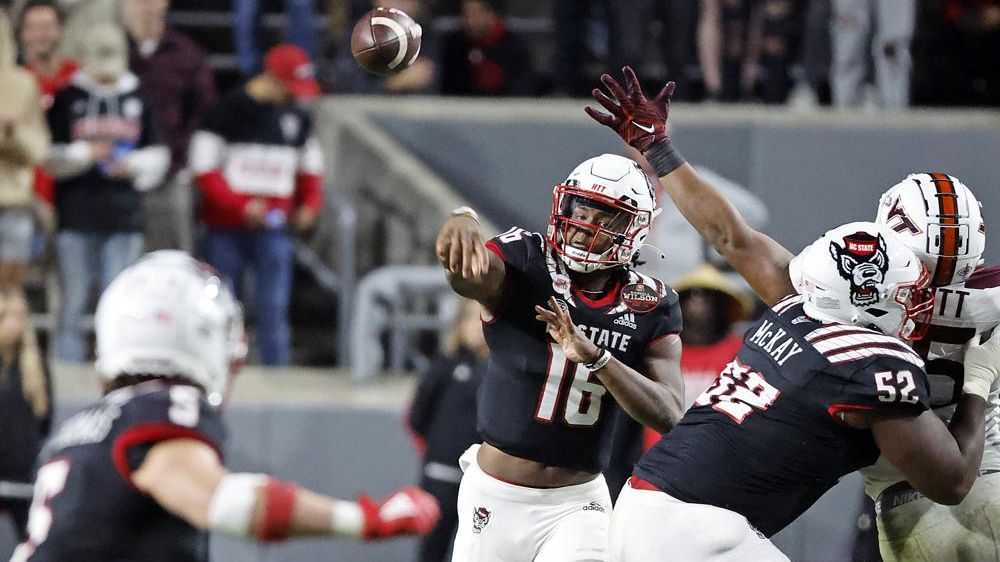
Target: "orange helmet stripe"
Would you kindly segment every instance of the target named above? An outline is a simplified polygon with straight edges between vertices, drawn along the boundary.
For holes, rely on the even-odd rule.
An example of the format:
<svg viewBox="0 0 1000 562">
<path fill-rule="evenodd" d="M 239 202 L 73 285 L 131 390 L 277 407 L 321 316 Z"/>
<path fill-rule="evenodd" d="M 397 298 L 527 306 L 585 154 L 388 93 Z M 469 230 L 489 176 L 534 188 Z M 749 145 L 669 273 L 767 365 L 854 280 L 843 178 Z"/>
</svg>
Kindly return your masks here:
<svg viewBox="0 0 1000 562">
<path fill-rule="evenodd" d="M 951 177 L 942 173 L 931 173 L 930 175 L 935 185 L 940 214 L 941 234 L 942 238 L 939 255 L 935 269 L 933 285 L 940 286 L 949 284 L 953 277 L 957 263 L 959 244 L 957 193 Z M 947 228 L 953 224 L 954 228 Z"/>
</svg>

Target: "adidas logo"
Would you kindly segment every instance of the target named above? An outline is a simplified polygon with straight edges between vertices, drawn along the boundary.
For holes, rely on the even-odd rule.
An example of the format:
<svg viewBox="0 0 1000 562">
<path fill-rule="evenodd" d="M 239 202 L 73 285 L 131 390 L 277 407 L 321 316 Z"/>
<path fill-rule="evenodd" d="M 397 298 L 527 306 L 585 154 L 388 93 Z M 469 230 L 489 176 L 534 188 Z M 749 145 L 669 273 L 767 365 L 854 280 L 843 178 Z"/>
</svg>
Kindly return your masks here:
<svg viewBox="0 0 1000 562">
<path fill-rule="evenodd" d="M 621 315 L 613 321 L 614 324 L 622 326 L 627 327 L 633 330 L 637 328 L 635 318 L 633 313 L 627 313 Z"/>
<path fill-rule="evenodd" d="M 583 506 L 582 510 L 587 511 L 596 511 L 601 513 L 605 513 L 605 509 L 599 502 L 595 501 L 591 501 L 588 505 Z"/>
</svg>

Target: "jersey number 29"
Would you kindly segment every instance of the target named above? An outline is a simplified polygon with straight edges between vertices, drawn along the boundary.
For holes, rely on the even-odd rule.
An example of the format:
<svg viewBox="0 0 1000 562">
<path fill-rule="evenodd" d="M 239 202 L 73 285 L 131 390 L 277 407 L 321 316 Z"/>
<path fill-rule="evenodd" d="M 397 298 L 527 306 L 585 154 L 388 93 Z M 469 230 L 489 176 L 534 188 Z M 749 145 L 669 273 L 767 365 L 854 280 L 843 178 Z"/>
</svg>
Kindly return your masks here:
<svg viewBox="0 0 1000 562">
<path fill-rule="evenodd" d="M 590 381 L 591 372 L 582 365 L 568 360 L 560 345 L 549 342 L 549 360 L 546 380 L 541 392 L 535 414 L 535 420 L 547 423 L 552 423 L 558 405 L 561 401 L 565 403 L 562 418 L 567 426 L 592 426 L 598 421 L 601 411 L 601 399 L 607 391 L 603 385 Z M 566 389 L 565 381 L 568 379 L 572 381 Z M 565 400 L 559 400 L 564 396 Z"/>
</svg>

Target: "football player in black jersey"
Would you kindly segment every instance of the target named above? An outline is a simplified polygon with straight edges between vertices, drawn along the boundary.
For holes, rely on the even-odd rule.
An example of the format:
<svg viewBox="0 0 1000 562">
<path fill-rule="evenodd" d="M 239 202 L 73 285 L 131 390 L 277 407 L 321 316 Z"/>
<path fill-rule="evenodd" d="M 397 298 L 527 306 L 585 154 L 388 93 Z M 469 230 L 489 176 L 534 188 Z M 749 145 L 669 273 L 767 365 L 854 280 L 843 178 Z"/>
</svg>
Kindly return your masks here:
<svg viewBox="0 0 1000 562">
<path fill-rule="evenodd" d="M 160 251 L 148 255 L 121 273 L 103 293 L 96 312 L 97 368 L 105 382 L 106 396 L 61 425 L 40 453 L 26 540 L 15 551 L 11 562 L 182 562 L 207 560 L 207 530 L 270 542 L 296 536 L 338 536 L 371 539 L 430 531 L 440 514 L 435 501 L 423 491 L 407 486 L 378 504 L 363 495 L 355 502 L 330 498 L 262 474 L 231 473 L 222 460 L 224 429 L 218 408 L 233 371 L 245 353 L 241 309 L 215 271 L 180 251 Z"/>
<path fill-rule="evenodd" d="M 686 560 L 788 560 L 766 539 L 795 519 L 843 475 L 875 462 L 880 452 L 919 491 L 938 503 L 959 503 L 975 481 L 983 451 L 985 401 L 1000 372 L 1000 334 L 971 340 L 965 356 L 965 378 L 955 414 L 948 427 L 930 410 L 923 360 L 903 341 L 919 339 L 927 329 L 934 302 L 925 265 L 884 224 L 852 223 L 830 231 L 796 257 L 800 276 L 793 285 L 789 272 L 792 254 L 769 237 L 750 228 L 724 197 L 683 161 L 667 134 L 667 113 L 674 84 L 668 83 L 653 100 L 645 98 L 633 70 L 625 67 L 626 89 L 609 75 L 601 76 L 609 94 L 595 89 L 594 97 L 609 113 L 587 108 L 588 114 L 646 155 L 677 208 L 749 283 L 771 308 L 747 333 L 743 347 L 714 384 L 699 397 L 678 426 L 641 459 L 616 508 L 612 534 L 612 559 L 629 562 L 677 556 Z"/>
<path fill-rule="evenodd" d="M 513 560 L 576 562 L 606 560 L 611 501 L 602 472 L 608 465 L 616 435 L 628 415 L 661 432 L 669 431 L 682 413 L 683 385 L 679 370 L 681 320 L 677 294 L 661 282 L 634 271 L 633 266 L 657 210 L 652 183 L 633 160 L 608 154 L 583 161 L 553 192 L 553 204 L 546 234 L 534 233 L 515 227 L 483 244 L 476 215 L 468 208 L 458 209 L 438 233 L 437 255 L 455 292 L 483 304 L 486 337 L 492 355 L 479 391 L 478 427 L 485 443 L 467 450 L 460 462 L 464 472 L 458 499 L 459 526 L 452 559 L 456 562 L 488 562 Z"/>
</svg>

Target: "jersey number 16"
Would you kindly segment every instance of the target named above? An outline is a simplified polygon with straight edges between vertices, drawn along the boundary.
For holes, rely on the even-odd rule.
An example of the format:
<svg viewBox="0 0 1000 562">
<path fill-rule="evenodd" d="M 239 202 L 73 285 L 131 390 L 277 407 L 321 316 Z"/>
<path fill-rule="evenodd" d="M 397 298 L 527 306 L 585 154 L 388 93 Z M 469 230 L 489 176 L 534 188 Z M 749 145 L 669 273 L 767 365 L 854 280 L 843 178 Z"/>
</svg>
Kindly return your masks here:
<svg viewBox="0 0 1000 562">
<path fill-rule="evenodd" d="M 546 380 L 540 394 L 534 418 L 538 421 L 552 424 L 559 402 L 565 403 L 562 418 L 566 425 L 578 427 L 583 426 L 592 426 L 598 421 L 601 411 L 601 399 L 607 391 L 603 385 L 590 381 L 591 372 L 582 365 L 568 360 L 562 348 L 557 344 L 549 342 L 549 359 Z M 568 380 L 572 380 L 569 385 L 564 384 Z"/>
</svg>

